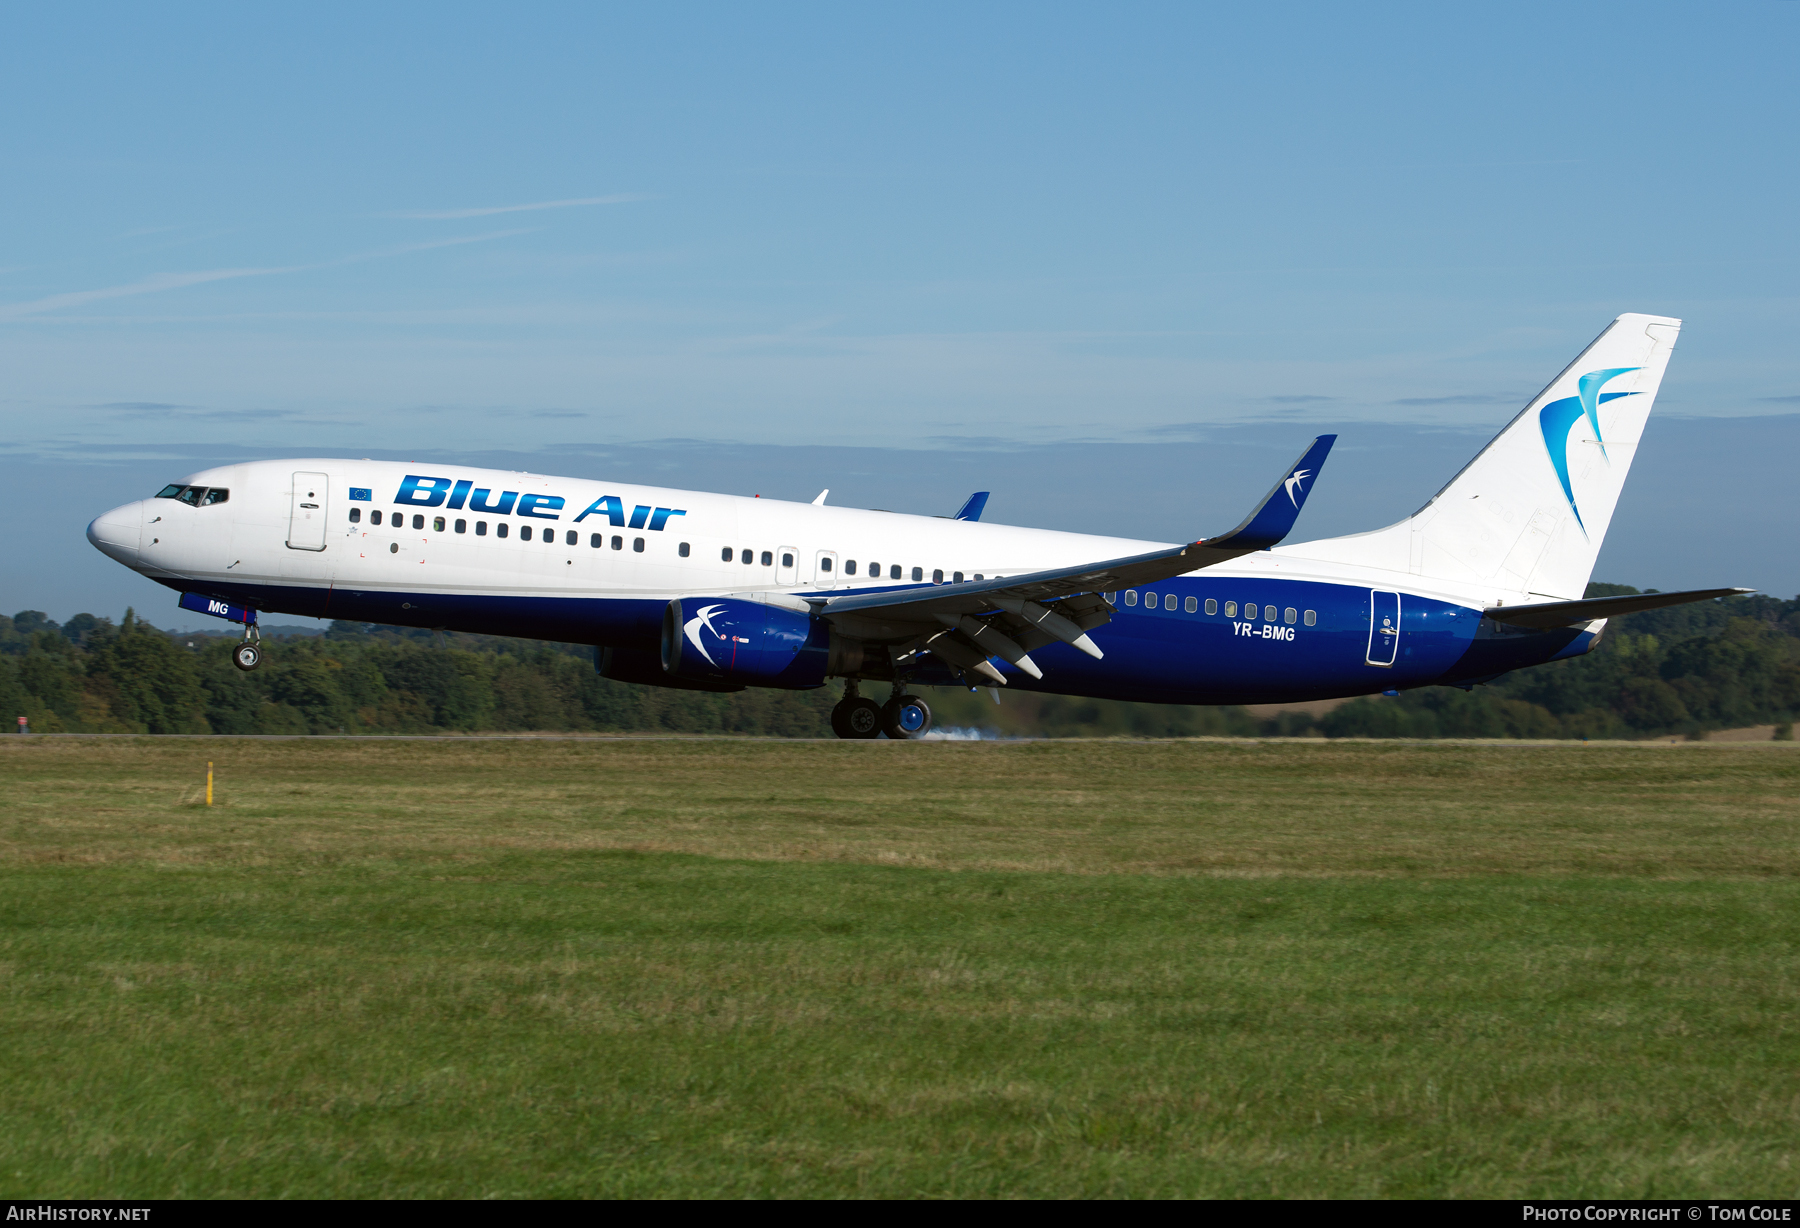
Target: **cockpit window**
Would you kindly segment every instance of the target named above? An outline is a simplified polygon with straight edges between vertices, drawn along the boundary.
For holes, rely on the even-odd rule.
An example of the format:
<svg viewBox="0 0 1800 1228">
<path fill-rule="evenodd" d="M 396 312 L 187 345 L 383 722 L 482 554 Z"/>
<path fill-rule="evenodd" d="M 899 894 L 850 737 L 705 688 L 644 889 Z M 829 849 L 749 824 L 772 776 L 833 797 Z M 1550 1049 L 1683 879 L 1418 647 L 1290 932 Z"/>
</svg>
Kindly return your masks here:
<svg viewBox="0 0 1800 1228">
<path fill-rule="evenodd" d="M 227 502 L 229 498 L 229 490 L 225 488 L 209 488 L 202 486 L 171 484 L 157 494 L 155 498 L 170 498 L 194 507 L 209 506 Z"/>
</svg>

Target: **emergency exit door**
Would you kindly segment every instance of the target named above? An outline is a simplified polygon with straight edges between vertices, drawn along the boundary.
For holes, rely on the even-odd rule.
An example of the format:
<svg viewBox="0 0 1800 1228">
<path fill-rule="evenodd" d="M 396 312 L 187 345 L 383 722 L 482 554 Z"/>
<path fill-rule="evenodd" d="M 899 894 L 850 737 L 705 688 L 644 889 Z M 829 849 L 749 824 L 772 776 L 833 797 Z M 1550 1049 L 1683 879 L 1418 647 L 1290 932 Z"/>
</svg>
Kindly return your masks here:
<svg viewBox="0 0 1800 1228">
<path fill-rule="evenodd" d="M 1400 595 L 1396 592 L 1371 590 L 1370 627 L 1366 661 L 1372 666 L 1391 667 L 1395 662 L 1400 631 Z"/>
<path fill-rule="evenodd" d="M 326 547 L 326 518 L 329 506 L 328 493 L 328 477 L 325 473 L 297 472 L 293 475 L 293 484 L 290 517 L 290 529 L 286 545 L 293 550 L 323 551 Z"/>
</svg>

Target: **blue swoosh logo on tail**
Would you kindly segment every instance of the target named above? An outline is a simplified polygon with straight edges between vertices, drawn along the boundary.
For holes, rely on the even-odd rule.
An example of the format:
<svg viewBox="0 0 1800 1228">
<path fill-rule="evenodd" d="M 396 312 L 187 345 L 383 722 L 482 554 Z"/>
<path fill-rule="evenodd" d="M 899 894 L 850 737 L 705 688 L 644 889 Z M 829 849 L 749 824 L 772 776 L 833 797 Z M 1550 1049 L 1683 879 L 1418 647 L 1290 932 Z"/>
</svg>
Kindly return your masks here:
<svg viewBox="0 0 1800 1228">
<path fill-rule="evenodd" d="M 1633 367 L 1597 370 L 1581 376 L 1578 382 L 1578 396 L 1604 457 L 1609 461 L 1597 415 L 1598 404 L 1603 402 L 1598 389 L 1613 378 L 1640 369 Z"/>
<path fill-rule="evenodd" d="M 1613 378 L 1640 369 L 1634 367 L 1596 370 L 1579 377 L 1577 395 L 1550 402 L 1539 411 L 1540 427 L 1551 461 L 1569 505 L 1584 533 L 1586 528 L 1572 491 L 1568 465 L 1567 448 L 1570 429 L 1585 416 L 1589 422 L 1605 457 L 1606 451 L 1597 413 L 1598 406 L 1635 393 L 1601 393 L 1600 388 Z"/>
</svg>

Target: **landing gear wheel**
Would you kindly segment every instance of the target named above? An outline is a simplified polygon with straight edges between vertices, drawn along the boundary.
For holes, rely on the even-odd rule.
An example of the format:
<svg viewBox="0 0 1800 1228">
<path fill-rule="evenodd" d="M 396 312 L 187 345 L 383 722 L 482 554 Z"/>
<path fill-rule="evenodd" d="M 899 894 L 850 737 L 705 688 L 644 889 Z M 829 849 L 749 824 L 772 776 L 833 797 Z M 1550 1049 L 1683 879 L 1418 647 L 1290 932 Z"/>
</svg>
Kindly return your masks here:
<svg viewBox="0 0 1800 1228">
<path fill-rule="evenodd" d="M 873 739 L 883 731 L 883 709 L 871 699 L 860 697 L 851 697 L 843 700 L 832 709 L 831 722 L 833 730 L 841 739 Z"/>
<path fill-rule="evenodd" d="M 905 694 L 893 698 L 882 710 L 882 729 L 890 739 L 899 740 L 921 737 L 931 729 L 932 714 L 924 700 L 915 695 Z"/>
<path fill-rule="evenodd" d="M 248 672 L 257 669 L 260 664 L 261 655 L 260 648 L 257 644 L 251 641 L 243 641 L 232 651 L 232 662 L 238 669 Z"/>
</svg>

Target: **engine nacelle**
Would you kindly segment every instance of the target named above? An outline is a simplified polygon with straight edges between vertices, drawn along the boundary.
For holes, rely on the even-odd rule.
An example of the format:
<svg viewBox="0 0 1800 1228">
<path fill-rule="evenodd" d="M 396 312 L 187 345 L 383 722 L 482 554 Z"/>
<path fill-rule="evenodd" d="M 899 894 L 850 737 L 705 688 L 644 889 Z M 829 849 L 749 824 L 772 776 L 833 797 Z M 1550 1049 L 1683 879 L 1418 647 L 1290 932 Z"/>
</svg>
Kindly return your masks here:
<svg viewBox="0 0 1800 1228">
<path fill-rule="evenodd" d="M 661 638 L 661 661 L 665 673 L 688 680 L 791 689 L 809 689 L 823 685 L 827 674 L 831 633 L 826 621 L 807 613 L 758 602 L 729 598 L 678 598 L 666 607 Z"/>
</svg>

